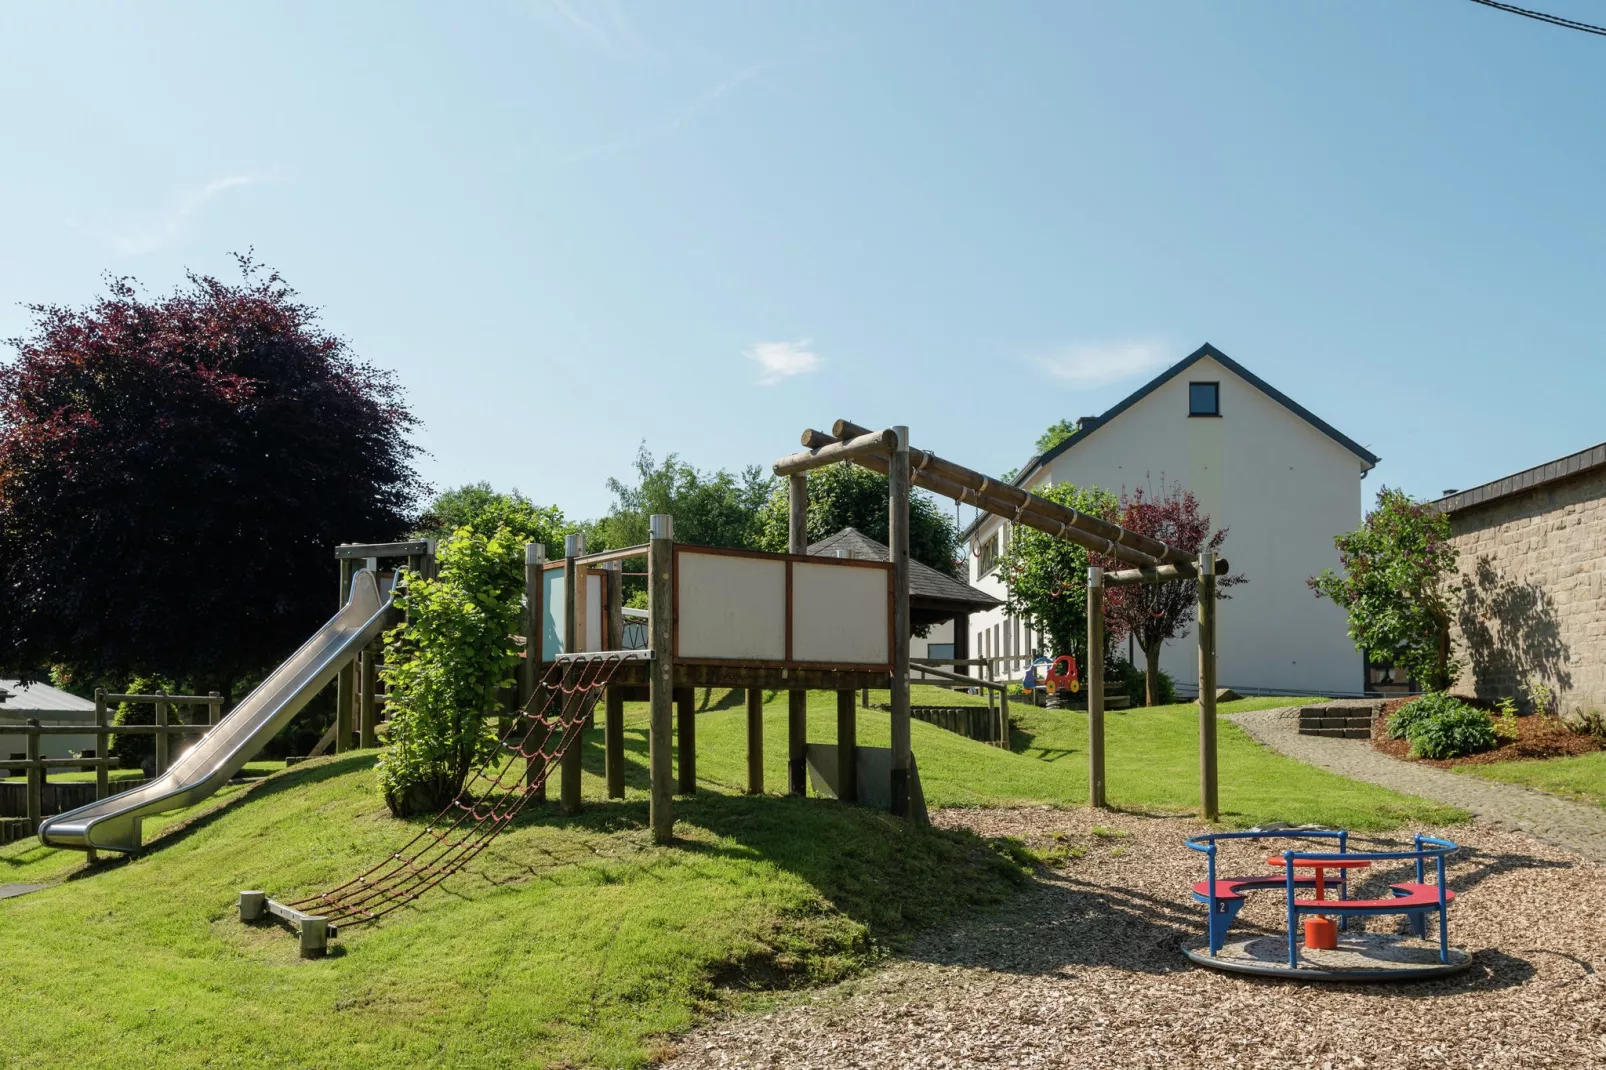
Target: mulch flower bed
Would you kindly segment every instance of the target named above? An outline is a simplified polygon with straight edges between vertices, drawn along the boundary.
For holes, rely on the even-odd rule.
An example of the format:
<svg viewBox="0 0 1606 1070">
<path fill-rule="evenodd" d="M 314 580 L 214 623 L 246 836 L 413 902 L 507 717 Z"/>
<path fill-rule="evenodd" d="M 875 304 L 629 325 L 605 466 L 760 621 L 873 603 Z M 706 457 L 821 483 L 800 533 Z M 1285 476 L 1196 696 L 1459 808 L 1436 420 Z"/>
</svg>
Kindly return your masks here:
<svg viewBox="0 0 1606 1070">
<path fill-rule="evenodd" d="M 1519 716 L 1515 719 L 1519 734 L 1516 740 L 1504 743 L 1492 750 L 1456 759 L 1436 760 L 1409 757 L 1410 742 L 1404 739 L 1390 739 L 1387 735 L 1387 720 L 1411 699 L 1404 698 L 1386 701 L 1381 715 L 1373 720 L 1371 743 L 1374 748 L 1394 758 L 1442 768 L 1466 764 L 1479 764 L 1522 759 L 1544 759 L 1592 753 L 1602 748 L 1592 736 L 1572 732 L 1558 718 L 1535 715 Z M 1487 709 L 1487 704 L 1472 699 L 1467 704 Z"/>
</svg>

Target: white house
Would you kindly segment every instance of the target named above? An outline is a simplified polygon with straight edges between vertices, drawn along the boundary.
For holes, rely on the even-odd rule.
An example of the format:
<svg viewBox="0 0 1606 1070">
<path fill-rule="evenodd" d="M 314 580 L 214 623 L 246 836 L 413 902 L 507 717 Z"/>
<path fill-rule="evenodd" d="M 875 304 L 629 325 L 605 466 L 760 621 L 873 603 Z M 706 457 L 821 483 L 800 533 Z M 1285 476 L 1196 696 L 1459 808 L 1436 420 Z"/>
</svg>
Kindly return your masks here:
<svg viewBox="0 0 1606 1070">
<path fill-rule="evenodd" d="M 1357 527 L 1362 515 L 1361 481 L 1379 459 L 1372 453 L 1207 343 L 1102 415 L 1081 420 L 1077 434 L 1026 463 L 1013 483 L 1031 491 L 1062 482 L 1111 490 L 1179 483 L 1194 494 L 1214 527 L 1229 529 L 1220 553 L 1248 579 L 1219 604 L 1218 679 L 1222 687 L 1280 692 L 1353 693 L 1364 689 L 1362 658 L 1347 636 L 1345 612 L 1308 590 L 1306 578 L 1337 564 L 1334 536 Z M 1009 523 L 986 513 L 963 534 L 971 547 L 973 585 L 1002 598 L 1005 592 L 995 564 L 1009 537 Z M 971 617 L 971 648 L 975 656 L 1025 653 L 1035 649 L 1029 631 L 999 608 Z M 1196 636 L 1167 642 L 1160 663 L 1184 693 L 1197 693 Z"/>
</svg>

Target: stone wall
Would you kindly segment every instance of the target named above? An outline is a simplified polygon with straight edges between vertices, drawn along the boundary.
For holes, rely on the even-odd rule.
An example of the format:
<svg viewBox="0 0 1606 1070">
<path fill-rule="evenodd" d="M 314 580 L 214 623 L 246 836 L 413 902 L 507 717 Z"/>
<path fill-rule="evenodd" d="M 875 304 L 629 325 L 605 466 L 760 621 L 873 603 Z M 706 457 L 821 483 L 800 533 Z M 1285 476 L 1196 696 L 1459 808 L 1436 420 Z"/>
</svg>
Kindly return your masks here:
<svg viewBox="0 0 1606 1070">
<path fill-rule="evenodd" d="M 1531 673 L 1556 690 L 1561 710 L 1606 706 L 1606 468 L 1598 467 L 1552 483 L 1450 512 L 1452 539 L 1459 552 L 1461 603 L 1456 637 L 1461 673 L 1455 690 L 1490 700 L 1512 695 L 1526 707 L 1519 685 Z"/>
</svg>

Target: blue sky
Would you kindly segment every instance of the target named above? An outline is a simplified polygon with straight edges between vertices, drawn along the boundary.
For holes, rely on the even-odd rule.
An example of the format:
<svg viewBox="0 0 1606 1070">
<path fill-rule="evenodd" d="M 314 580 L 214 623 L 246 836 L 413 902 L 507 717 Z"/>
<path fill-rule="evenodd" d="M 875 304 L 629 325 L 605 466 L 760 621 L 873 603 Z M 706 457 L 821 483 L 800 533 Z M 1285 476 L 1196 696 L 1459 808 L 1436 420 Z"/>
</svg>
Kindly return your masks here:
<svg viewBox="0 0 1606 1070">
<path fill-rule="evenodd" d="M 626 3 L 615 0 L 489 0 L 474 4 L 7 4 L 0 8 L 0 97 L 9 103 L 0 151 L 0 337 L 26 329 L 25 301 L 84 303 L 102 289 L 102 272 L 135 275 L 153 293 L 172 289 L 185 268 L 226 273 L 230 251 L 255 246 L 362 356 L 398 372 L 420 417 L 424 473 L 437 487 L 484 478 L 587 517 L 606 509 L 605 477 L 625 473 L 639 441 L 706 468 L 765 463 L 795 448 L 799 430 L 845 416 L 865 424 L 909 423 L 914 443 L 994 473 L 1018 465 L 1049 422 L 1098 412 L 1208 340 L 1384 458 L 1365 488 L 1388 482 L 1422 496 L 1473 485 L 1603 440 L 1606 225 L 1601 208 L 1606 41 L 1456 1 L 1058 3 Z M 1603 22 L 1600 3 L 1546 0 L 1547 11 Z"/>
</svg>

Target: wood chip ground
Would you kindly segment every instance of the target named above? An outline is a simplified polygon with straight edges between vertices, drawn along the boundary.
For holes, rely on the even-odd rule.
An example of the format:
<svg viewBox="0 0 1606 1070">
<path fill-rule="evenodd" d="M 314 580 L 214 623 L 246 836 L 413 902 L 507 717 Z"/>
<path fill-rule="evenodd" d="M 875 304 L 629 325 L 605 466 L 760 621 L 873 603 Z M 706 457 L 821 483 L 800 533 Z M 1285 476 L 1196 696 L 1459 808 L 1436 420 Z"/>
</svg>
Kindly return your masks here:
<svg viewBox="0 0 1606 1070">
<path fill-rule="evenodd" d="M 1203 858 L 1181 844 L 1201 827 L 1189 820 L 1047 809 L 939 811 L 933 820 L 991 836 L 1018 836 L 1041 851 L 1063 847 L 1071 857 L 998 913 L 926 939 L 883 968 L 853 981 L 801 996 L 770 1013 L 713 1022 L 674 1043 L 668 1065 L 683 1070 L 732 1067 L 841 1068 L 924 1067 L 1209 1068 L 1606 1068 L 1606 867 L 1512 832 L 1477 823 L 1439 831 L 1466 846 L 1451 867 L 1451 885 L 1461 896 L 1451 911 L 1450 941 L 1475 955 L 1469 972 L 1439 981 L 1374 986 L 1304 983 L 1231 976 L 1192 965 L 1180 954 L 1179 943 L 1202 929 L 1204 912 L 1189 897 L 1190 884 L 1203 878 Z M 1263 859 L 1278 848 L 1270 842 L 1235 848 L 1222 867 L 1226 876 L 1271 872 Z M 1245 909 L 1238 925 L 1279 932 L 1281 895 L 1265 893 Z M 1408 871 L 1374 871 L 1351 894 L 1378 894 Z M 1408 846 L 1413 829 L 1361 840 L 1353 849 Z M 1371 931 L 1395 931 L 1398 919 L 1371 919 Z"/>
</svg>

